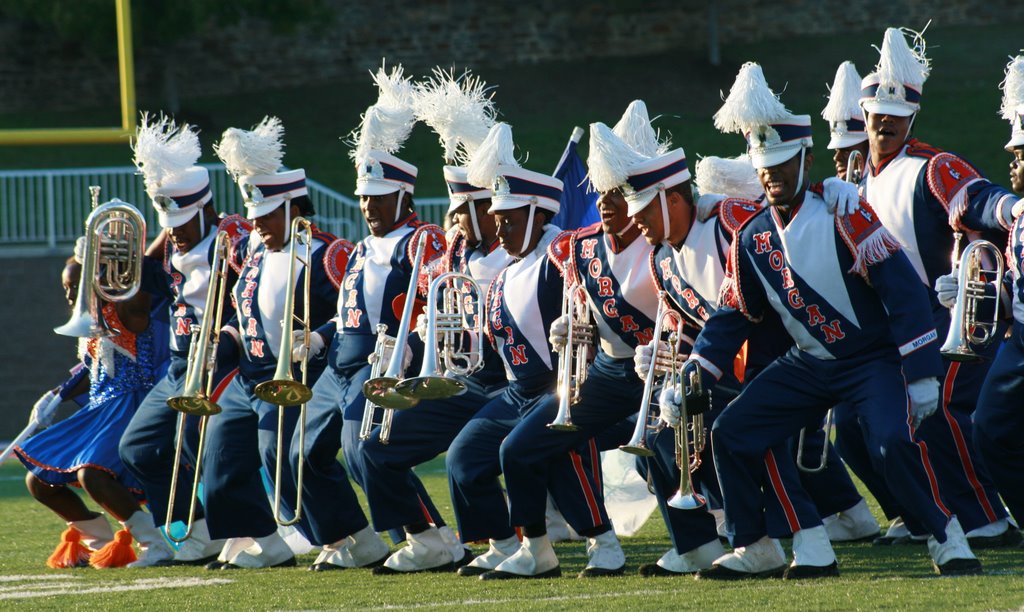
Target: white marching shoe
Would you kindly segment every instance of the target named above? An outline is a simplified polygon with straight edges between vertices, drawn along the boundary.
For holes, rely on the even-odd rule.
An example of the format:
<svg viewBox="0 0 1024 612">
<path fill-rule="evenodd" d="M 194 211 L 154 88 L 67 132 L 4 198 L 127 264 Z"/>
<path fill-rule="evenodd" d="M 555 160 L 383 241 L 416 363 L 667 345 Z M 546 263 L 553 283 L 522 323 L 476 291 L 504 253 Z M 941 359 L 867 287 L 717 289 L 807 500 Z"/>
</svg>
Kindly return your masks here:
<svg viewBox="0 0 1024 612">
<path fill-rule="evenodd" d="M 565 541 L 582 541 L 584 538 L 575 532 L 567 522 L 564 517 L 554 505 L 549 494 L 545 515 L 545 519 L 546 529 L 549 540 L 553 543 Z"/>
<path fill-rule="evenodd" d="M 699 571 L 696 576 L 700 579 L 733 580 L 751 578 L 763 578 L 782 577 L 786 569 L 786 556 L 778 540 L 765 536 L 750 545 L 739 547 L 715 560 L 709 569 Z"/>
<path fill-rule="evenodd" d="M 174 558 L 174 552 L 166 542 L 161 532 L 155 527 L 152 516 L 145 512 L 138 510 L 123 523 L 138 544 L 140 551 L 137 560 L 128 564 L 128 568 L 141 568 L 167 564 Z"/>
<path fill-rule="evenodd" d="M 954 516 L 949 519 L 945 529 L 946 542 L 939 543 L 935 537 L 929 537 L 927 543 L 935 571 L 941 575 L 973 575 L 982 573 L 982 567 L 980 562 L 973 553 L 957 518 Z"/>
<path fill-rule="evenodd" d="M 314 563 L 309 569 L 315 571 L 374 567 L 380 565 L 388 555 L 390 551 L 388 546 L 369 525 L 359 531 L 333 544 L 324 546 L 321 552 Z"/>
<path fill-rule="evenodd" d="M 850 508 L 833 515 L 824 518 L 823 523 L 829 538 L 830 542 L 854 542 L 872 540 L 880 535 L 880 526 L 868 508 L 866 501 L 862 498 L 859 502 Z"/>
<path fill-rule="evenodd" d="M 446 525 L 437 529 L 443 542 L 447 545 L 452 555 L 454 564 L 456 568 L 466 565 L 472 558 L 472 554 L 469 550 L 461 541 L 450 527 Z"/>
<path fill-rule="evenodd" d="M 719 538 L 728 541 L 728 535 L 725 518 L 725 513 L 723 509 L 709 509 L 708 512 L 715 518 L 716 524 L 716 533 L 718 534 Z"/>
<path fill-rule="evenodd" d="M 1004 518 L 967 532 L 966 537 L 972 549 L 981 549 L 1019 546 L 1024 539 L 1015 524 L 1008 518 Z"/>
<path fill-rule="evenodd" d="M 496 568 L 481 575 L 482 580 L 525 578 L 538 578 L 561 577 L 560 567 L 552 545 L 547 535 L 537 537 L 528 537 L 524 539 L 518 551 L 500 563 Z"/>
<path fill-rule="evenodd" d="M 500 540 L 489 540 L 489 547 L 486 552 L 473 558 L 469 563 L 459 568 L 457 573 L 462 576 L 478 576 L 488 571 L 496 569 L 499 564 L 517 552 L 521 545 L 517 537 L 514 535 L 508 538 Z"/>
<path fill-rule="evenodd" d="M 436 527 L 432 526 L 420 533 L 406 533 L 406 545 L 389 556 L 382 566 L 374 568 L 373 573 L 379 575 L 402 573 L 454 571 L 454 565 L 452 551 L 442 538 L 440 533 Z"/>
<path fill-rule="evenodd" d="M 623 575 L 625 566 L 625 556 L 614 530 L 609 530 L 595 537 L 588 538 L 587 552 L 588 556 L 588 563 L 584 570 L 579 574 L 580 578 Z"/>
<path fill-rule="evenodd" d="M 831 577 L 839 576 L 836 558 L 830 543 L 827 531 L 823 525 L 817 527 L 798 530 L 793 537 L 793 562 L 786 570 L 783 576 L 786 580 Z"/>
<path fill-rule="evenodd" d="M 81 543 L 89 549 L 94 551 L 101 548 L 114 539 L 114 534 L 109 522 L 105 516 L 102 514 L 92 519 L 80 521 L 71 521 L 67 523 L 69 527 L 76 529 L 81 535 Z"/>
<path fill-rule="evenodd" d="M 194 521 L 190 535 L 179 547 L 174 556 L 173 561 L 178 564 L 197 565 L 204 564 L 215 559 L 224 546 L 225 540 L 211 540 L 206 519 L 200 519 Z"/>
<path fill-rule="evenodd" d="M 283 538 L 275 530 L 270 535 L 253 539 L 254 543 L 231 558 L 221 569 L 236 569 L 240 568 L 253 569 L 280 567 L 291 567 L 296 565 L 295 556 Z"/>
<path fill-rule="evenodd" d="M 639 569 L 640 575 L 645 577 L 691 575 L 710 568 L 716 559 L 725 554 L 725 549 L 717 538 L 681 555 L 674 548 L 670 548 L 655 564 L 643 564 Z"/>
<path fill-rule="evenodd" d="M 239 553 L 249 547 L 255 544 L 254 539 L 247 537 L 229 538 L 225 540 L 220 552 L 215 560 L 210 562 L 205 565 L 205 569 L 212 570 L 216 570 L 220 569 Z"/>
</svg>

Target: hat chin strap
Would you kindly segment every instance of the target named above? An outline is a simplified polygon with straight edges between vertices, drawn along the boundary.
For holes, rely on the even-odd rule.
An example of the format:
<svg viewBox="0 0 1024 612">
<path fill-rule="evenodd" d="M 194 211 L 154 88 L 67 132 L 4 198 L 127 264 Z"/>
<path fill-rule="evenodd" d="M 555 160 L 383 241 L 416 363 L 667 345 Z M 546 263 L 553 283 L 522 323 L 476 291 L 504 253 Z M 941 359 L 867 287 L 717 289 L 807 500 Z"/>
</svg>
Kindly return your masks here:
<svg viewBox="0 0 1024 612">
<path fill-rule="evenodd" d="M 396 204 L 396 208 L 395 217 L 393 223 L 397 224 L 397 223 L 401 217 L 402 209 L 402 201 L 406 190 L 404 185 L 399 189 Z"/>
<path fill-rule="evenodd" d="M 658 185 L 658 195 L 660 202 L 663 224 L 663 231 L 665 240 L 669 240 L 670 234 L 670 221 L 667 204 L 667 200 L 665 196 L 665 189 L 663 185 Z"/>
<path fill-rule="evenodd" d="M 536 210 L 536 204 L 531 202 L 528 213 L 528 221 L 524 237 L 524 241 L 520 253 L 520 258 L 525 257 L 530 238 L 532 234 L 534 218 Z"/>
<path fill-rule="evenodd" d="M 199 224 L 200 242 L 205 238 L 206 234 L 205 216 L 202 208 L 200 208 L 197 214 L 199 220 Z"/>
<path fill-rule="evenodd" d="M 621 231 L 615 233 L 615 236 L 622 236 L 632 228 L 633 228 L 635 224 L 631 217 L 628 223 Z"/>
<path fill-rule="evenodd" d="M 803 186 L 805 161 L 806 147 L 801 147 L 800 154 L 800 162 L 798 174 L 798 181 L 794 195 L 795 196 L 800 193 L 800 191 Z"/>
<path fill-rule="evenodd" d="M 471 220 L 472 229 L 478 242 L 482 243 L 482 235 L 475 210 L 475 204 L 473 199 L 471 196 L 467 201 L 468 213 Z"/>
<path fill-rule="evenodd" d="M 290 199 L 286 197 L 283 204 L 285 208 L 285 231 L 283 245 L 287 245 L 289 243 L 291 236 L 290 237 L 291 224 L 290 203 Z"/>
</svg>

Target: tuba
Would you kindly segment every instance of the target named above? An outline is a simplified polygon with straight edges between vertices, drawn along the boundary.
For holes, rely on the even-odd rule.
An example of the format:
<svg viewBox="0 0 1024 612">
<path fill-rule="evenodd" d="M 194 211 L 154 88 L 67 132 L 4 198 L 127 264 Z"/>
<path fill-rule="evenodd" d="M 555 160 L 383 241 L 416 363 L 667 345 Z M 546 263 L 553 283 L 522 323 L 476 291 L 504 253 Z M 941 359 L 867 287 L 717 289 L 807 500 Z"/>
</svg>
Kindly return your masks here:
<svg viewBox="0 0 1024 612">
<path fill-rule="evenodd" d="M 397 384 L 396 391 L 404 396 L 418 400 L 425 399 L 445 399 L 465 393 L 466 385 L 452 376 L 469 376 L 483 365 L 484 324 L 481 309 L 483 305 L 483 293 L 479 285 L 468 275 L 456 272 L 448 272 L 437 277 L 431 282 L 428 293 L 425 350 L 422 367 L 417 377 L 406 379 Z M 469 333 L 469 347 L 465 346 L 464 331 Z"/>
<path fill-rule="evenodd" d="M 364 397 L 372 403 L 389 410 L 413 408 L 420 400 L 401 394 L 396 387 L 402 382 L 404 355 L 408 342 L 412 312 L 414 308 L 419 276 L 428 236 L 425 232 L 418 239 L 403 311 L 396 337 L 396 341 L 387 369 L 383 375 L 373 376 L 363 384 Z"/>
<path fill-rule="evenodd" d="M 706 504 L 706 499 L 693 490 L 692 472 L 699 468 L 702 462 L 701 454 L 706 447 L 707 432 L 704 423 L 703 413 L 694 415 L 688 421 L 686 397 L 688 389 L 694 389 L 697 396 L 703 394 L 703 384 L 700 367 L 686 369 L 685 365 L 680 368 L 676 367 L 667 374 L 665 384 L 671 384 L 677 388 L 682 399 L 679 422 L 674 426 L 675 440 L 675 462 L 680 471 L 680 482 L 678 492 L 665 503 L 671 507 L 683 510 L 690 510 L 700 508 Z M 678 362 L 673 358 L 673 364 Z"/>
<path fill-rule="evenodd" d="M 290 262 L 285 290 L 281 338 L 276 369 L 272 379 L 256 385 L 253 392 L 259 399 L 279 406 L 278 413 L 274 500 L 273 514 L 276 522 L 283 526 L 293 525 L 301 520 L 304 465 L 304 451 L 299 453 L 297 466 L 296 501 L 294 508 L 294 517 L 290 520 L 283 519 L 280 512 L 281 498 L 281 480 L 283 468 L 283 455 L 288 454 L 284 442 L 285 408 L 298 405 L 300 410 L 298 425 L 300 449 L 304 449 L 306 410 L 306 404 L 312 396 L 312 391 L 307 385 L 308 361 L 308 350 L 310 335 L 310 312 L 311 274 L 309 270 L 312 253 L 312 222 L 302 217 L 296 217 L 291 223 L 289 252 Z M 303 345 L 307 348 L 306 355 L 301 362 L 301 381 L 296 381 L 292 373 L 293 327 L 297 321 L 303 332 Z M 296 266 L 300 262 L 306 269 L 303 285 L 303 313 L 301 318 L 294 314 Z M 299 255 L 299 248 L 303 248 L 303 255 Z"/>
<path fill-rule="evenodd" d="M 100 186 L 90 186 L 93 209 L 85 221 L 86 246 L 75 307 L 68 322 L 54 329 L 57 334 L 75 337 L 97 337 L 117 335 L 116 331 L 109 328 L 99 313 L 99 301 L 114 302 L 128 301 L 137 293 L 141 285 L 142 265 L 145 252 L 146 224 L 143 215 L 133 206 L 116 198 L 102 205 L 98 204 Z"/>
<path fill-rule="evenodd" d="M 578 430 L 571 417 L 571 406 L 580 402 L 580 391 L 587 376 L 588 363 L 587 358 L 588 349 L 594 340 L 594 327 L 590 321 L 589 305 L 586 292 L 580 283 L 567 283 L 563 290 L 562 310 L 561 317 L 568 322 L 565 344 L 557 348 L 559 367 L 556 386 L 559 402 L 556 418 L 546 427 L 559 431 L 573 431 Z"/>
<path fill-rule="evenodd" d="M 211 266 L 211 275 L 204 304 L 202 325 L 191 326 L 191 337 L 183 395 L 167 399 L 168 406 L 181 413 L 178 418 L 175 451 L 165 525 L 171 525 L 184 443 L 187 415 L 200 416 L 199 434 L 194 477 L 188 516 L 184 535 L 179 538 L 167 531 L 167 537 L 176 543 L 182 543 L 190 537 L 197 509 L 206 426 L 210 416 L 221 412 L 221 408 L 210 399 L 213 392 L 218 336 L 223 317 L 223 311 L 227 293 L 229 259 L 231 251 L 230 237 L 227 232 L 219 231 L 214 239 L 214 254 Z"/>
<path fill-rule="evenodd" d="M 965 248 L 962 255 L 957 257 L 963 233 L 954 231 L 954 245 L 952 257 L 952 272 L 958 276 L 958 294 L 951 312 L 951 321 L 947 337 L 939 352 L 952 361 L 977 361 L 982 358 L 971 348 L 971 344 L 985 347 L 996 339 L 998 319 L 998 290 L 995 296 L 985 296 L 986 275 L 994 274 L 997 282 L 1001 282 L 1004 272 L 1003 254 L 993 243 L 983 240 L 972 241 Z M 990 299 L 997 301 L 991 320 L 978 320 L 978 307 L 983 301 Z M 991 270 L 983 268 L 982 253 L 987 252 L 996 260 L 996 270 Z"/>
<path fill-rule="evenodd" d="M 620 446 L 619 449 L 631 454 L 647 457 L 653 456 L 654 452 L 647 445 L 646 438 L 648 430 L 657 429 L 658 418 L 651 414 L 650 408 L 653 398 L 655 377 L 660 373 L 670 373 L 678 371 L 681 365 L 677 364 L 679 335 L 683 322 L 682 315 L 668 306 L 667 291 L 658 291 L 659 306 L 655 319 L 653 338 L 657 343 L 644 383 L 643 398 L 639 410 L 637 422 L 631 438 L 626 444 Z M 665 320 L 675 323 L 676 331 L 671 333 L 669 339 L 670 348 L 668 352 L 660 351 L 660 342 Z"/>
</svg>

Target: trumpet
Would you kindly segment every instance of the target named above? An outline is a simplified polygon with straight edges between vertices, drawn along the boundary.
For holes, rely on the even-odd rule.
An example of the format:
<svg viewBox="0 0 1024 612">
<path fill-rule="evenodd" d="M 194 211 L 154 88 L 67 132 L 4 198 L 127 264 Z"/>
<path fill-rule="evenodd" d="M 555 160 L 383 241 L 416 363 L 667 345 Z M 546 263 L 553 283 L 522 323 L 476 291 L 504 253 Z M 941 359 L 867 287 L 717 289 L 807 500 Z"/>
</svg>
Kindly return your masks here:
<svg viewBox="0 0 1024 612">
<path fill-rule="evenodd" d="M 676 347 L 683 322 L 682 315 L 668 306 L 668 296 L 666 291 L 658 291 L 659 306 L 655 319 L 653 338 L 656 342 L 655 349 L 647 374 L 644 379 L 643 398 L 639 409 L 637 422 L 631 438 L 626 444 L 620 446 L 619 449 L 631 454 L 647 457 L 653 456 L 654 452 L 648 446 L 646 441 L 647 431 L 658 428 L 658 418 L 652 414 L 650 409 L 654 393 L 654 380 L 659 372 L 673 373 L 680 367 L 677 363 L 678 351 Z M 666 320 L 674 324 L 677 331 L 673 331 L 669 338 L 670 349 L 667 355 L 659 350 L 662 332 Z"/>
<path fill-rule="evenodd" d="M 699 468 L 702 462 L 701 454 L 706 447 L 706 438 L 707 434 L 704 424 L 703 414 L 694 414 L 687 423 L 687 405 L 686 398 L 688 389 L 700 396 L 703 392 L 703 384 L 700 367 L 689 369 L 684 366 L 669 372 L 666 379 L 666 384 L 672 384 L 677 388 L 682 399 L 679 421 L 674 428 L 675 438 L 675 456 L 676 464 L 680 471 L 680 484 L 677 493 L 665 503 L 672 507 L 683 510 L 690 510 L 702 507 L 706 504 L 706 499 L 693 490 L 692 472 Z M 691 446 L 690 436 L 692 436 L 692 451 Z"/>
<path fill-rule="evenodd" d="M 172 523 L 184 441 L 187 415 L 196 415 L 200 417 L 198 446 L 196 452 L 195 474 L 192 489 L 188 517 L 184 534 L 179 539 L 168 531 L 166 537 L 179 544 L 190 538 L 196 513 L 206 428 L 209 417 L 220 412 L 221 408 L 210 399 L 215 381 L 213 375 L 215 368 L 218 342 L 217 332 L 221 327 L 224 305 L 227 293 L 229 259 L 231 248 L 230 238 L 227 232 L 219 231 L 214 239 L 214 253 L 211 265 L 211 276 L 204 305 L 202 325 L 192 325 L 187 367 L 182 396 L 167 399 L 168 406 L 181 413 L 178 417 L 175 450 L 165 526 Z"/>
<path fill-rule="evenodd" d="M 566 284 L 563 291 L 562 318 L 568 322 L 565 344 L 557 349 L 559 367 L 556 386 L 559 399 L 558 411 L 554 420 L 546 427 L 559 431 L 575 431 L 579 429 L 571 420 L 571 406 L 580 402 L 580 392 L 588 371 L 587 352 L 594 339 L 594 327 L 590 322 L 590 315 L 586 292 L 580 283 Z"/>
<path fill-rule="evenodd" d="M 133 206 L 116 198 L 102 205 L 98 204 L 100 186 L 90 186 L 93 209 L 85 221 L 86 246 L 75 306 L 69 321 L 53 330 L 58 334 L 75 337 L 100 337 L 117 335 L 117 331 L 110 329 L 99 313 L 99 301 L 114 302 L 128 301 L 137 293 L 141 285 L 142 263 L 145 250 L 146 224 L 143 215 Z"/>
<path fill-rule="evenodd" d="M 862 153 L 858 150 L 854 150 L 849 153 L 846 165 L 845 181 L 855 184 L 859 184 L 862 178 L 863 174 L 864 158 Z"/>
<path fill-rule="evenodd" d="M 388 327 L 384 324 L 378 324 L 376 328 L 377 338 L 374 350 L 368 357 L 368 361 L 371 365 L 370 380 L 379 377 L 384 363 L 390 361 L 397 339 L 386 334 Z M 375 414 L 378 407 L 367 398 L 364 405 L 364 412 L 360 427 L 359 440 L 368 440 L 372 433 L 373 428 L 378 424 L 375 420 Z M 384 444 L 388 444 L 394 410 L 384 409 L 380 424 L 380 441 Z"/>
<path fill-rule="evenodd" d="M 417 377 L 406 379 L 397 384 L 396 391 L 404 396 L 418 400 L 425 399 L 444 399 L 465 393 L 466 384 L 452 376 L 469 376 L 483 365 L 484 324 L 481 309 L 483 302 L 483 293 L 479 285 L 468 275 L 455 272 L 448 272 L 437 277 L 431 282 L 428 293 L 425 353 L 421 369 Z M 464 346 L 464 331 L 470 333 L 469 348 Z M 443 366 L 443 373 L 438 365 L 440 360 Z M 442 336 L 439 342 L 438 333 Z"/>
<path fill-rule="evenodd" d="M 372 377 L 363 384 L 363 391 L 366 399 L 379 406 L 389 410 L 413 408 L 420 400 L 398 393 L 397 385 L 402 382 L 404 355 L 408 342 L 412 312 L 414 307 L 418 281 L 428 235 L 424 233 L 418 240 L 404 307 L 396 337 L 397 339 L 387 370 L 382 376 Z"/>
<path fill-rule="evenodd" d="M 1004 272 L 1003 254 L 993 243 L 983 240 L 972 241 L 965 247 L 961 256 L 957 257 L 962 237 L 961 232 L 954 232 L 954 245 L 952 259 L 952 272 L 957 275 L 959 291 L 952 310 L 949 332 L 940 352 L 943 356 L 953 361 L 977 361 L 982 358 L 971 348 L 971 344 L 984 347 L 996 340 L 998 320 L 998 304 L 993 310 L 992 320 L 978 321 L 978 307 L 984 300 L 993 299 L 998 303 L 998 291 L 994 297 L 985 296 L 986 275 L 994 274 L 997 282 L 1002 279 Z M 987 252 L 996 260 L 996 270 L 990 270 L 983 267 L 982 252 Z"/>
<path fill-rule="evenodd" d="M 826 414 L 823 428 L 825 435 L 823 446 L 818 466 L 814 467 L 807 466 L 803 462 L 803 452 L 805 443 L 807 428 L 802 428 L 799 435 L 798 439 L 796 455 L 796 465 L 799 470 L 805 473 L 819 473 L 825 470 L 827 466 L 829 443 L 834 427 L 834 408 L 830 408 Z"/>
<path fill-rule="evenodd" d="M 310 310 L 311 274 L 309 270 L 312 253 L 312 222 L 302 217 L 295 217 L 290 228 L 289 265 L 283 311 L 281 338 L 276 369 L 272 379 L 258 384 L 254 389 L 254 394 L 261 400 L 278 405 L 277 443 L 274 498 L 274 519 L 279 525 L 286 526 L 295 524 L 301 520 L 304 464 L 306 404 L 312 396 L 312 390 L 307 386 L 308 364 L 308 353 L 301 363 L 301 381 L 296 381 L 292 373 L 293 327 L 296 322 L 301 326 L 303 333 L 303 345 L 308 347 L 310 339 Z M 287 451 L 284 445 L 285 408 L 297 405 L 300 409 L 298 424 L 300 453 L 298 457 L 294 517 L 290 520 L 283 519 L 280 511 L 281 501 L 281 480 L 283 468 L 283 456 Z M 294 313 L 296 263 L 301 263 L 306 269 L 303 286 L 303 315 L 298 318 Z M 299 256 L 299 248 L 303 248 L 303 255 Z"/>
</svg>

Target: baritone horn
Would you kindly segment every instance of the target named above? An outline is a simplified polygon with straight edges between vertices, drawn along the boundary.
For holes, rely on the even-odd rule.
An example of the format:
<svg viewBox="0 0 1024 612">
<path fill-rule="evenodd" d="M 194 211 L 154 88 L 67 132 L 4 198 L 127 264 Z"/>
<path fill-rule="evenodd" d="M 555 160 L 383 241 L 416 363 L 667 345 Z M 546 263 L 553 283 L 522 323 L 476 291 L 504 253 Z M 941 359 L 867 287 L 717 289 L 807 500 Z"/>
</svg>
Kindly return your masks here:
<svg viewBox="0 0 1024 612">
<path fill-rule="evenodd" d="M 102 205 L 98 204 L 100 186 L 90 186 L 93 208 L 85 222 L 86 245 L 75 306 L 68 322 L 54 329 L 57 334 L 74 337 L 99 337 L 117 335 L 116 331 L 109 328 L 100 313 L 100 301 L 119 302 L 130 300 L 138 291 L 141 285 L 142 265 L 145 252 L 146 224 L 143 215 L 133 206 L 116 198 Z"/>
<path fill-rule="evenodd" d="M 648 430 L 657 429 L 658 418 L 652 414 L 650 409 L 653 398 L 655 378 L 659 373 L 672 373 L 680 367 L 677 362 L 679 337 L 683 324 L 682 315 L 668 306 L 668 296 L 666 291 L 658 291 L 658 309 L 655 319 L 653 338 L 656 342 L 654 354 L 644 380 L 643 396 L 638 414 L 637 422 L 631 438 L 626 444 L 620 446 L 619 449 L 631 454 L 647 457 L 653 456 L 654 452 L 648 446 L 646 440 Z M 660 350 L 660 343 L 665 320 L 675 324 L 675 328 L 668 340 L 670 346 L 667 352 Z M 673 379 L 666 377 L 666 382 Z"/>
<path fill-rule="evenodd" d="M 254 389 L 254 394 L 263 401 L 278 405 L 277 442 L 273 515 L 276 522 L 284 527 L 295 524 L 301 520 L 304 465 L 306 404 L 312 396 L 312 390 L 307 386 L 310 334 L 310 308 L 311 278 L 310 267 L 312 252 L 312 222 L 302 217 L 295 217 L 290 228 L 289 265 L 284 299 L 283 316 L 281 323 L 281 338 L 276 369 L 272 379 L 258 384 Z M 283 519 L 280 511 L 282 490 L 281 483 L 284 458 L 288 451 L 284 444 L 285 408 L 299 405 L 298 427 L 300 452 L 297 459 L 296 498 L 294 509 L 294 517 L 290 520 Z M 293 329 L 295 323 L 302 327 L 302 343 L 307 349 L 300 365 L 301 380 L 296 381 L 292 373 Z M 301 317 L 294 315 L 296 264 L 301 264 L 305 269 L 303 288 L 303 312 Z M 304 254 L 298 254 L 301 247 Z"/>
<path fill-rule="evenodd" d="M 426 241 L 431 238 L 425 232 L 417 240 L 415 255 L 403 310 L 396 336 L 397 340 L 387 369 L 383 375 L 370 378 L 363 384 L 363 391 L 366 399 L 383 408 L 391 410 L 412 408 L 420 400 L 401 394 L 397 389 L 399 383 L 403 381 L 405 351 L 407 347 L 412 314 L 414 308 L 421 266 L 425 251 Z"/>
<path fill-rule="evenodd" d="M 688 390 L 693 390 L 694 395 L 703 395 L 703 383 L 700 367 L 688 368 L 684 366 L 675 368 L 667 374 L 665 384 L 671 384 L 677 389 L 677 393 L 682 399 L 678 424 L 674 425 L 675 441 L 675 462 L 680 471 L 680 482 L 678 492 L 665 503 L 671 507 L 683 510 L 690 510 L 700 508 L 706 504 L 705 498 L 695 492 L 693 485 L 692 472 L 698 469 L 702 463 L 701 456 L 706 447 L 706 438 L 707 434 L 704 424 L 703 414 L 696 414 L 688 419 L 686 398 Z M 679 363 L 675 358 L 672 363 Z"/>
<path fill-rule="evenodd" d="M 983 358 L 972 349 L 971 345 L 984 347 L 995 341 L 997 335 L 998 315 L 998 290 L 993 297 L 985 294 L 986 276 L 994 274 L 997 283 L 1001 282 L 1004 272 L 1003 254 L 993 243 L 983 240 L 972 241 L 965 247 L 962 255 L 957 257 L 962 237 L 961 232 L 954 232 L 954 245 L 952 259 L 952 272 L 957 275 L 958 285 L 957 297 L 951 312 L 951 321 L 947 337 L 939 352 L 951 361 L 977 361 Z M 991 320 L 978 320 L 978 307 L 984 301 L 990 299 L 996 302 Z M 987 252 L 996 261 L 995 270 L 985 268 L 981 257 Z"/>
<path fill-rule="evenodd" d="M 198 442 L 189 510 L 184 534 L 179 538 L 167 530 L 167 537 L 176 543 L 182 543 L 190 537 L 194 523 L 199 497 L 198 492 L 200 480 L 206 428 L 209 417 L 220 412 L 221 408 L 211 398 L 215 382 L 214 377 L 219 332 L 223 318 L 223 311 L 227 293 L 229 262 L 231 250 L 231 241 L 227 232 L 219 230 L 214 239 L 214 253 L 211 265 L 211 275 L 202 313 L 202 324 L 191 326 L 191 339 L 184 385 L 182 395 L 167 399 L 168 406 L 179 412 L 176 437 L 175 451 L 165 525 L 172 524 L 179 472 L 186 433 L 186 424 L 188 415 L 200 416 Z"/>
<path fill-rule="evenodd" d="M 575 431 L 579 429 L 571 420 L 571 406 L 580 402 L 580 391 L 587 376 L 588 366 L 587 357 L 588 351 L 594 340 L 594 327 L 590 321 L 590 314 L 586 291 L 580 283 L 566 284 L 563 291 L 561 318 L 567 322 L 567 335 L 564 344 L 557 349 L 559 367 L 556 386 L 559 402 L 556 417 L 547 427 L 559 431 Z"/>
<path fill-rule="evenodd" d="M 401 381 L 395 388 L 398 393 L 417 400 L 445 399 L 465 393 L 467 385 L 453 376 L 469 376 L 483 365 L 484 320 L 482 310 L 484 297 L 481 288 L 471 276 L 456 272 L 448 272 L 440 275 L 431 282 L 428 292 L 427 305 L 425 352 L 421 369 L 418 376 Z"/>
</svg>

